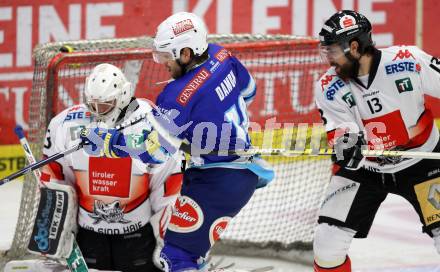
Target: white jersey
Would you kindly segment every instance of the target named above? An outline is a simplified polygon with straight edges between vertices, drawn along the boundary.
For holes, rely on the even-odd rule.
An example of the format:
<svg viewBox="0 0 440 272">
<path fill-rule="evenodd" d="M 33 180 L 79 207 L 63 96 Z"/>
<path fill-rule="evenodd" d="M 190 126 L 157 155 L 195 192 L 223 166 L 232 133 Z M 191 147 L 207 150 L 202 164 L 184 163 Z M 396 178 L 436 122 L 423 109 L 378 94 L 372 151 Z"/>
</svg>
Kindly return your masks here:
<svg viewBox="0 0 440 272">
<path fill-rule="evenodd" d="M 316 102 L 324 123 L 330 141 L 348 128 L 352 131 L 358 129 L 365 131 L 368 144 L 370 149 L 399 149 L 417 151 L 432 151 L 439 140 L 439 132 L 435 125 L 431 111 L 425 107 L 424 94 L 440 98 L 440 61 L 413 46 L 395 46 L 375 51 L 368 79 L 367 85 L 363 84 L 364 78 L 354 80 L 344 81 L 337 76 L 333 66 L 321 77 L 316 87 Z M 366 169 L 379 172 L 390 173 L 395 172 L 417 163 L 421 159 L 396 159 L 391 163 L 385 163 L 373 158 L 367 158 L 364 165 Z"/>
<path fill-rule="evenodd" d="M 42 171 L 51 174 L 51 179 L 56 181 L 74 186 L 77 190 L 79 205 L 78 223 L 80 227 L 100 233 L 111 234 L 123 234 L 135 231 L 148 223 L 151 216 L 169 204 L 173 204 L 179 191 L 182 178 L 180 172 L 180 160 L 176 158 L 170 159 L 159 165 L 147 165 L 138 160 L 130 158 L 115 158 L 93 157 L 89 155 L 83 150 L 79 150 L 63 158 L 44 167 Z M 85 105 L 81 104 L 68 108 L 53 118 L 50 123 L 47 131 L 45 144 L 43 152 L 46 157 L 67 149 L 79 143 L 79 134 L 82 128 L 90 126 L 93 118 Z M 127 140 L 133 144 L 142 143 L 143 139 L 139 138 L 145 128 L 146 122 L 141 122 L 123 130 Z M 136 99 L 138 106 L 133 111 L 125 113 L 124 120 L 130 120 L 146 112 L 146 100 Z"/>
</svg>

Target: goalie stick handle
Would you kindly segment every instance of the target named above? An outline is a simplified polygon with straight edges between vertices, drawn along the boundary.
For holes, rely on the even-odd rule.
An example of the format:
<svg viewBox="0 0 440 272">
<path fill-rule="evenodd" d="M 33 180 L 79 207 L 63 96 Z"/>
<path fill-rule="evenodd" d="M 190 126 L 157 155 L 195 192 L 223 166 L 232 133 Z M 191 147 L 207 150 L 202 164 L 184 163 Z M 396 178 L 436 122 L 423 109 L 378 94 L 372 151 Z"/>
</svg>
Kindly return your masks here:
<svg viewBox="0 0 440 272">
<path fill-rule="evenodd" d="M 32 164 L 36 162 L 36 160 L 34 156 L 27 140 L 24 134 L 23 128 L 19 125 L 17 125 L 14 130 L 15 134 L 17 135 L 22 146 L 29 164 Z M 39 169 L 35 169 L 33 172 L 37 180 L 41 177 L 41 173 Z"/>
<path fill-rule="evenodd" d="M 176 145 L 176 147 L 188 154 L 210 154 L 214 155 L 218 154 L 225 155 L 243 155 L 247 156 L 259 154 L 265 156 L 272 155 L 289 156 L 312 155 L 310 156 L 325 155 L 332 155 L 335 151 L 329 148 L 319 149 L 288 150 L 286 149 L 264 149 L 254 148 L 246 151 L 242 150 L 233 151 L 223 150 L 212 150 L 207 152 L 202 150 L 193 149 L 191 145 L 185 142 L 178 142 L 175 137 L 163 129 L 157 132 L 168 141 Z M 39 168 L 51 162 L 59 159 L 82 148 L 85 143 L 81 143 L 61 152 L 53 155 L 47 158 L 29 165 L 18 171 L 0 180 L 0 185 L 7 183 L 29 172 Z M 431 152 L 411 151 L 372 150 L 362 150 L 362 154 L 366 157 L 378 157 L 382 156 L 391 157 L 400 156 L 406 158 L 433 159 L 440 159 L 440 153 Z M 124 122 L 115 128 L 119 131 L 138 123 L 144 119 L 151 120 L 151 116 L 147 113 L 139 116 L 131 120 Z M 191 152 L 194 150 L 199 152 Z"/>
<path fill-rule="evenodd" d="M 41 160 L 37 162 L 32 154 L 30 147 L 24 135 L 23 128 L 17 125 L 15 132 L 20 139 L 20 142 L 25 150 L 26 156 L 30 163 L 32 159 L 34 163 L 31 163 L 27 166 L 16 172 L 0 180 L 0 186 L 11 181 L 28 173 L 35 170 L 38 170 L 38 174 L 34 172 L 36 176 L 41 174 L 38 169 L 48 164 L 53 161 L 55 161 L 82 148 L 85 144 L 83 143 L 78 144 L 62 152 L 57 153 L 45 159 Z M 116 127 L 117 130 L 122 130 L 139 122 L 147 118 L 146 114 L 137 117 Z M 26 148 L 23 143 L 24 142 L 26 143 Z M 36 179 L 38 180 L 39 175 Z M 28 150 L 25 149 L 28 148 Z"/>
<path fill-rule="evenodd" d="M 73 272 L 87 272 L 89 271 L 85 260 L 77 243 L 74 238 L 73 242 L 72 250 L 69 256 L 66 260 L 69 270 Z M 15 129 L 15 132 L 19 138 L 29 163 L 35 163 L 36 160 L 30 148 L 21 126 L 17 125 Z M 41 172 L 37 168 L 33 172 L 38 181 L 41 176 Z M 79 261 L 79 266 L 74 264 L 78 264 Z"/>
<path fill-rule="evenodd" d="M 35 163 L 31 164 L 16 172 L 0 180 L 0 185 L 2 185 L 11 181 L 25 174 L 41 167 L 51 162 L 59 159 L 69 154 L 82 148 L 83 144 L 81 143 L 66 150 L 62 152 L 58 153 L 55 154 L 45 159 L 39 161 Z"/>
</svg>

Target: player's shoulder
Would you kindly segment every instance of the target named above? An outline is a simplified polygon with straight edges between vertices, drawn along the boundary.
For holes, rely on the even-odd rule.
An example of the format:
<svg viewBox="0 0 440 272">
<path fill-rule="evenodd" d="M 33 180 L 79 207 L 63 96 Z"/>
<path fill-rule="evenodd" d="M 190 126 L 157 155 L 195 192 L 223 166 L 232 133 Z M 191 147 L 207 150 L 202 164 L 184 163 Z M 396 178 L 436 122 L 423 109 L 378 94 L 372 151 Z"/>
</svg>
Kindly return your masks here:
<svg viewBox="0 0 440 272">
<path fill-rule="evenodd" d="M 149 100 L 145 98 L 137 98 L 134 100 L 138 105 L 137 109 L 134 111 L 141 112 L 151 111 L 151 105 L 153 104 L 152 101 Z"/>
<path fill-rule="evenodd" d="M 395 61 L 407 59 L 417 59 L 423 52 L 419 47 L 412 45 L 396 45 L 388 47 L 379 49 L 385 57 L 386 58 L 391 58 L 392 61 Z"/>
<path fill-rule="evenodd" d="M 72 123 L 82 122 L 84 120 L 90 120 L 91 116 L 91 112 L 90 112 L 85 104 L 79 104 L 67 108 L 58 114 L 51 120 L 51 124 L 64 125 Z"/>
<path fill-rule="evenodd" d="M 343 89 L 349 88 L 348 83 L 343 80 L 337 75 L 334 67 L 330 67 L 320 78 L 316 83 L 315 89 L 316 95 L 318 99 L 323 99 L 331 101 L 334 101 L 336 97 L 341 95 Z"/>
<path fill-rule="evenodd" d="M 197 100 L 197 97 L 201 89 L 211 87 L 210 85 L 215 84 L 217 77 L 223 79 L 222 75 L 226 73 L 226 70 L 222 68 L 228 65 L 229 61 L 233 59 L 231 52 L 218 44 L 209 44 L 208 49 L 208 59 L 203 63 L 194 69 L 190 71 L 181 77 L 172 81 L 167 84 L 161 93 L 158 98 L 158 105 L 162 102 L 168 102 L 165 104 L 173 104 L 177 107 L 185 107 L 190 104 L 191 101 Z"/>
<path fill-rule="evenodd" d="M 186 107 L 190 102 L 194 100 L 194 96 L 198 93 L 210 78 L 211 78 L 212 74 L 205 66 L 200 66 L 193 70 L 192 70 L 183 76 L 167 84 L 167 85 L 159 96 L 158 99 L 158 104 L 162 104 L 162 102 L 166 102 L 166 104 L 172 104 L 178 107 Z"/>
</svg>

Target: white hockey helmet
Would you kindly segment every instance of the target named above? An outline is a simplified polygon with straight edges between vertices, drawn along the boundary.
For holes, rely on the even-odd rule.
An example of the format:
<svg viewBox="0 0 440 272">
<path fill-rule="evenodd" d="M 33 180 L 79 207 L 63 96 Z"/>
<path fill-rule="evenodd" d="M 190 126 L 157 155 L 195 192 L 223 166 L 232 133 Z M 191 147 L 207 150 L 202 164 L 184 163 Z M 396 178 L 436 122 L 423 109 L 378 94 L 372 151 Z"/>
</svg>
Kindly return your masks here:
<svg viewBox="0 0 440 272">
<path fill-rule="evenodd" d="M 180 58 L 180 53 L 182 49 L 187 47 L 193 50 L 194 54 L 198 56 L 204 53 L 208 47 L 207 38 L 207 34 L 208 34 L 206 26 L 202 19 L 192 13 L 184 12 L 180 12 L 170 16 L 160 24 L 157 28 L 156 34 L 153 43 L 154 48 L 153 53 L 154 61 L 158 63 L 164 63 L 169 60 L 175 60 Z"/>
<path fill-rule="evenodd" d="M 107 63 L 103 63 L 96 66 L 91 73 L 86 79 L 85 88 L 85 102 L 92 114 L 96 117 L 98 122 L 103 122 L 110 127 L 114 126 L 119 115 L 124 108 L 128 106 L 135 92 L 120 69 L 113 65 Z"/>
</svg>

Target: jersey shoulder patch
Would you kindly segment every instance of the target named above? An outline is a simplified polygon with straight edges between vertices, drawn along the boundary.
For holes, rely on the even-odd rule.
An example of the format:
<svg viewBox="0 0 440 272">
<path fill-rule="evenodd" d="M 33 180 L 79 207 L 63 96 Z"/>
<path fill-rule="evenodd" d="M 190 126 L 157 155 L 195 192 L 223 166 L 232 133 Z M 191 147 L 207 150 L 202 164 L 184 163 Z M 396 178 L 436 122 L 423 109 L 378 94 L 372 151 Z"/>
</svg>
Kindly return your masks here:
<svg viewBox="0 0 440 272">
<path fill-rule="evenodd" d="M 185 106 L 186 106 L 191 99 L 204 84 L 210 77 L 211 76 L 211 72 L 206 69 L 205 67 L 201 67 L 186 83 L 181 89 L 179 94 L 177 95 L 176 99 L 177 103 L 184 107 Z"/>
<path fill-rule="evenodd" d="M 388 48 L 382 49 L 384 61 L 384 67 L 386 75 L 392 75 L 407 72 L 419 73 L 421 70 L 421 66 L 418 60 L 419 60 L 420 49 L 414 46 L 393 46 Z"/>
<path fill-rule="evenodd" d="M 334 68 L 330 68 L 320 79 L 318 83 L 320 85 L 322 93 L 327 100 L 334 100 L 336 93 L 339 91 L 347 85 L 342 79 L 337 76 L 335 71 Z"/>
<path fill-rule="evenodd" d="M 91 117 L 91 113 L 88 109 L 84 104 L 79 104 L 81 105 L 76 105 L 69 108 L 65 111 L 65 115 L 64 122 L 68 121 L 72 121 L 80 119 L 86 119 Z"/>
</svg>

